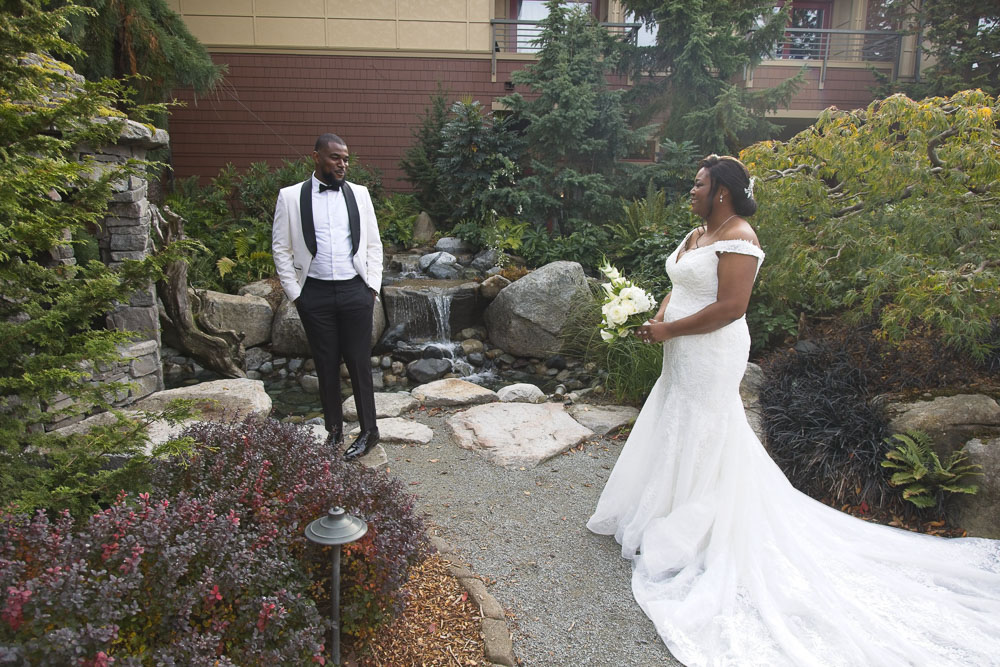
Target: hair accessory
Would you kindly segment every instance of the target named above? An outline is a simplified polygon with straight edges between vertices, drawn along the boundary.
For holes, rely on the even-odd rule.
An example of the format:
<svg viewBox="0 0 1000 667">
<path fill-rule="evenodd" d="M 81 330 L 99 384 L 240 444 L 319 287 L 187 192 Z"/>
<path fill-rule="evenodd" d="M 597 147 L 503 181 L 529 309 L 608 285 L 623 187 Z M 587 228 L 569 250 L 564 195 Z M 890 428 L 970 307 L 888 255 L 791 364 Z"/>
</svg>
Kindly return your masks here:
<svg viewBox="0 0 1000 667">
<path fill-rule="evenodd" d="M 749 178 L 749 183 L 747 187 L 744 191 L 748 199 L 753 199 L 753 194 L 756 178 L 754 175 Z"/>
</svg>

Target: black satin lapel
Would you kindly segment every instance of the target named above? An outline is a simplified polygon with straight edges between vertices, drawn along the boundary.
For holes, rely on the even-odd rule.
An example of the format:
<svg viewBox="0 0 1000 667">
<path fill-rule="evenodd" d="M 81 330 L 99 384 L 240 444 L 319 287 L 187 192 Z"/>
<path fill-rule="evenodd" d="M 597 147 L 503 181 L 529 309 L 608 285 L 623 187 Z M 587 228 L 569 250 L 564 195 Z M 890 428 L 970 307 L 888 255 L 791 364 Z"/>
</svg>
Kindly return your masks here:
<svg viewBox="0 0 1000 667">
<path fill-rule="evenodd" d="M 302 230 L 305 243 L 312 256 L 315 257 L 317 250 L 315 231 L 312 208 L 312 178 L 302 184 L 300 195 L 300 214 Z"/>
<path fill-rule="evenodd" d="M 348 211 L 352 245 L 352 256 L 356 254 L 359 248 L 360 228 L 359 210 L 353 193 L 345 180 L 341 188 L 343 192 L 347 206 Z"/>
</svg>

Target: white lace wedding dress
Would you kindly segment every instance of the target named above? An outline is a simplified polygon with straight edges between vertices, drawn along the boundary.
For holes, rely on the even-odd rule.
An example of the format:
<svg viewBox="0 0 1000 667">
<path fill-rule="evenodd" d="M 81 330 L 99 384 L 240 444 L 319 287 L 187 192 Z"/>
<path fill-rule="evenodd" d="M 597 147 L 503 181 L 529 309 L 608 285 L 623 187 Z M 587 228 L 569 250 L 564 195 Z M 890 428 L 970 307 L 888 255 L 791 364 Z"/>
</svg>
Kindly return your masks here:
<svg viewBox="0 0 1000 667">
<path fill-rule="evenodd" d="M 587 526 L 594 533 L 616 536 L 625 557 L 633 561 L 632 593 L 676 658 L 688 666 L 783 666 L 842 665 L 846 667 L 918 666 L 923 667 L 1000 665 L 1000 540 L 937 538 L 864 522 L 830 508 L 795 490 L 770 458 L 746 420 L 738 389 L 748 360 L 750 338 L 744 318 L 708 334 L 683 336 L 665 342 L 662 372 L 642 410 Z M 733 252 L 764 258 L 763 251 L 747 241 L 721 241 L 678 254 L 683 242 L 666 263 L 674 289 L 665 316 L 669 322 L 701 310 L 716 299 L 718 253 Z"/>
</svg>

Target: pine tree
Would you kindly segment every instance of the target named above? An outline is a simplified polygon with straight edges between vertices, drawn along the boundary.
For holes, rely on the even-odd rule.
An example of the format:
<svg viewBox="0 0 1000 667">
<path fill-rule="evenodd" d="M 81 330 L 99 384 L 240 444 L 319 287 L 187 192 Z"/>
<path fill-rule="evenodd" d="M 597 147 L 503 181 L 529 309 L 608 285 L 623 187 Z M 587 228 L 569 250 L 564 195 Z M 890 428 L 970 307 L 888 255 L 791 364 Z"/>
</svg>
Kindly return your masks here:
<svg viewBox="0 0 1000 667">
<path fill-rule="evenodd" d="M 439 86 L 438 91 L 432 98 L 419 127 L 413 131 L 414 143 L 407 150 L 399 165 L 407 175 L 407 180 L 416 187 L 415 196 L 422 209 L 427 212 L 436 223 L 445 222 L 452 211 L 444 193 L 441 174 L 435 162 L 439 159 L 443 141 L 442 132 L 448 117 L 446 93 Z"/>
<path fill-rule="evenodd" d="M 918 3 L 913 0 L 885 0 L 882 13 L 887 23 L 907 27 L 908 32 L 917 35 L 926 51 L 936 61 L 921 76 L 919 81 L 890 83 L 881 92 L 885 94 L 897 91 L 905 93 L 915 99 L 930 96 L 949 96 L 959 91 L 978 88 L 991 95 L 1000 95 L 1000 4 L 995 0 L 926 0 Z"/>
<path fill-rule="evenodd" d="M 97 261 L 73 263 L 51 261 L 79 230 L 91 229 L 104 219 L 117 180 L 144 175 L 144 164 L 134 161 L 121 165 L 73 157 L 80 146 L 105 146 L 117 142 L 126 119 L 112 109 L 127 102 L 123 83 L 111 79 L 87 83 L 50 54 L 78 54 L 79 50 L 57 36 L 70 18 L 85 10 L 72 5 L 46 9 L 40 0 L 4 0 L 0 14 L 0 325 L 0 506 L 15 502 L 26 508 L 74 505 L 70 497 L 93 503 L 92 494 L 116 491 L 101 484 L 116 474 L 107 469 L 106 453 L 135 453 L 143 443 L 142 429 L 132 425 L 89 439 L 78 436 L 62 439 L 44 433 L 44 424 L 108 405 L 125 387 L 119 383 L 99 385 L 92 382 L 93 371 L 121 360 L 120 345 L 130 340 L 130 333 L 104 329 L 102 316 L 159 277 L 167 255 L 126 262 L 115 271 Z"/>
<path fill-rule="evenodd" d="M 663 135 L 675 141 L 693 141 L 704 151 L 737 153 L 739 149 L 755 141 L 773 136 L 779 128 L 765 118 L 766 113 L 786 105 L 802 81 L 802 73 L 770 89 L 748 90 L 733 82 L 771 53 L 787 24 L 787 10 L 775 11 L 775 3 L 755 0 L 622 0 L 622 4 L 637 18 L 658 28 L 655 46 L 637 48 L 629 66 L 638 83 L 632 94 L 633 100 L 645 107 L 647 115 L 669 112 Z"/>
<path fill-rule="evenodd" d="M 138 75 L 142 77 L 129 82 L 137 91 L 136 102 L 143 104 L 168 101 L 170 92 L 178 87 L 192 87 L 197 94 L 209 91 L 221 80 L 226 67 L 214 64 L 206 50 L 189 31 L 180 16 L 170 8 L 165 0 L 80 0 L 74 4 L 92 8 L 97 11 L 84 14 L 77 14 L 64 30 L 64 37 L 84 50 L 86 54 L 74 61 L 77 70 L 89 80 L 97 80 L 105 77 L 118 79 Z"/>
<path fill-rule="evenodd" d="M 530 194 L 531 203 L 523 215 L 564 235 L 579 228 L 583 221 L 608 221 L 620 212 L 614 184 L 622 169 L 619 160 L 644 144 L 650 133 L 649 129 L 633 130 L 629 126 L 623 90 L 610 90 L 607 76 L 615 70 L 621 54 L 621 42 L 600 26 L 588 12 L 552 0 L 548 4 L 549 14 L 540 24 L 537 62 L 511 75 L 514 84 L 528 87 L 535 96 L 528 98 L 516 93 L 499 100 L 511 110 L 513 125 L 522 127 L 530 155 L 530 175 L 520 180 L 518 187 Z"/>
</svg>

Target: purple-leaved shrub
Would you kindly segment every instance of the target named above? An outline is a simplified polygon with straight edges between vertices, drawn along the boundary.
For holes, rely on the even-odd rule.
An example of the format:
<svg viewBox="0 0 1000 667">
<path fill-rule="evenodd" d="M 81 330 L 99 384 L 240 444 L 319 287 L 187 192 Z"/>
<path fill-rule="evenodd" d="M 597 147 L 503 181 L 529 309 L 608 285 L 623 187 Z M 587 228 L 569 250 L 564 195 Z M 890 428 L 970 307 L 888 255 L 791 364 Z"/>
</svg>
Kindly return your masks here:
<svg viewBox="0 0 1000 667">
<path fill-rule="evenodd" d="M 125 493 L 111 506 L 77 527 L 67 511 L 52 521 L 40 510 L 35 516 L 0 514 L 0 664 L 107 666 L 112 665 L 246 665 L 323 663 L 324 622 L 309 594 L 309 578 L 290 558 L 285 544 L 292 540 L 293 527 L 262 519 L 235 500 L 231 489 L 222 489 L 200 498 L 181 495 L 172 500 L 155 501 L 143 493 L 136 503 L 127 503 Z"/>
<path fill-rule="evenodd" d="M 254 417 L 224 423 L 206 422 L 193 425 L 184 432 L 205 446 L 185 465 L 166 465 L 153 476 L 154 487 L 162 496 L 183 493 L 203 497 L 226 488 L 225 501 L 233 504 L 213 507 L 220 515 L 235 509 L 247 524 L 258 526 L 265 538 L 280 541 L 313 581 L 312 592 L 324 613 L 329 610 L 330 550 L 310 544 L 303 535 L 306 526 L 336 505 L 367 521 L 369 528 L 362 540 L 343 547 L 341 571 L 341 629 L 363 640 L 402 610 L 409 567 L 426 555 L 427 539 L 423 521 L 414 512 L 414 496 L 405 492 L 400 482 L 381 471 L 343 462 L 335 450 L 319 440 L 305 427 Z"/>
</svg>

